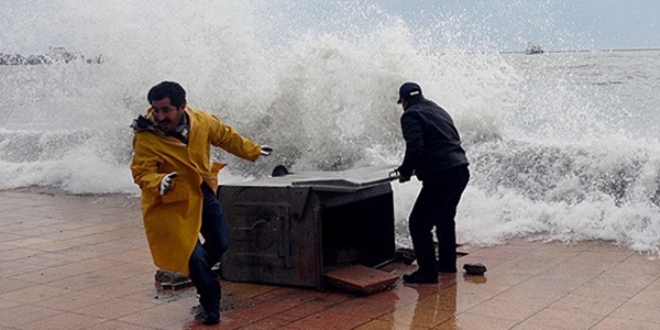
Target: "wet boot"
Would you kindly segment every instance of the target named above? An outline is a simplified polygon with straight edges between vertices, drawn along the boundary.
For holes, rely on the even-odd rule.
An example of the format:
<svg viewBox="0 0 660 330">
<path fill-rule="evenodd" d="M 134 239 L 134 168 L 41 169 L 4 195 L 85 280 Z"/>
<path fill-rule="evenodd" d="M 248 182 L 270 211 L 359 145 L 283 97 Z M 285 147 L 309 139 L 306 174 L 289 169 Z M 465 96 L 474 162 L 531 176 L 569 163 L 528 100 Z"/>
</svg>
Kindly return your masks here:
<svg viewBox="0 0 660 330">
<path fill-rule="evenodd" d="M 417 284 L 434 284 L 438 283 L 438 274 L 429 273 L 421 271 L 422 270 L 418 270 L 413 273 L 409 275 L 404 275 L 403 278 L 404 282 L 408 283 Z"/>
<path fill-rule="evenodd" d="M 220 321 L 220 313 L 219 309 L 203 309 L 201 317 L 202 323 L 205 325 L 214 325 L 219 323 Z"/>
</svg>

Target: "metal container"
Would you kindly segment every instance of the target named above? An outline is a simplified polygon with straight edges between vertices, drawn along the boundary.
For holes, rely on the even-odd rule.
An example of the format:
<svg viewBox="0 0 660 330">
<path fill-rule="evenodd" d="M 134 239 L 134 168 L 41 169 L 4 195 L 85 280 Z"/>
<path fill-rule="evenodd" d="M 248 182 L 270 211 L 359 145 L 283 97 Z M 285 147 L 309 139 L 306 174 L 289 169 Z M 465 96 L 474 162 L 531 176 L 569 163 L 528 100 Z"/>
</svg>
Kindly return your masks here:
<svg viewBox="0 0 660 330">
<path fill-rule="evenodd" d="M 230 248 L 223 257 L 221 265 L 221 276 L 227 280 L 314 288 L 323 291 L 323 273 L 345 266 L 360 264 L 372 267 L 391 261 L 394 256 L 395 245 L 393 196 L 390 181 L 395 178 L 389 175 L 395 166 L 373 166 L 338 172 L 321 172 L 299 173 L 219 186 L 218 195 L 224 206 L 231 236 Z"/>
</svg>

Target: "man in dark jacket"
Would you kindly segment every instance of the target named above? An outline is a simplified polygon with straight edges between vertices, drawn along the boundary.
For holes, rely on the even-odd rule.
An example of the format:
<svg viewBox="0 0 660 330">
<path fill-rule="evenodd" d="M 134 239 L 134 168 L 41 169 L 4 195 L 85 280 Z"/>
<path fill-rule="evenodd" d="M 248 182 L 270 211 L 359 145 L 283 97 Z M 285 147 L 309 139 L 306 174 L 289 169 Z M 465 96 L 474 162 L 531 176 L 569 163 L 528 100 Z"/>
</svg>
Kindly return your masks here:
<svg viewBox="0 0 660 330">
<path fill-rule="evenodd" d="M 398 103 L 402 105 L 404 113 L 401 117 L 401 125 L 406 144 L 406 151 L 402 165 L 397 169 L 400 183 L 409 181 L 411 176 L 415 174 L 422 183 L 422 187 L 409 218 L 409 228 L 419 269 L 410 275 L 404 275 L 403 280 L 408 283 L 438 283 L 438 272 L 456 273 L 456 241 L 454 216 L 462 194 L 469 180 L 468 161 L 461 145 L 460 137 L 451 117 L 446 111 L 433 102 L 424 98 L 420 86 L 415 83 L 407 82 L 400 87 Z M 435 225 L 438 242 L 438 259 L 435 255 L 432 236 L 432 230 Z"/>
</svg>

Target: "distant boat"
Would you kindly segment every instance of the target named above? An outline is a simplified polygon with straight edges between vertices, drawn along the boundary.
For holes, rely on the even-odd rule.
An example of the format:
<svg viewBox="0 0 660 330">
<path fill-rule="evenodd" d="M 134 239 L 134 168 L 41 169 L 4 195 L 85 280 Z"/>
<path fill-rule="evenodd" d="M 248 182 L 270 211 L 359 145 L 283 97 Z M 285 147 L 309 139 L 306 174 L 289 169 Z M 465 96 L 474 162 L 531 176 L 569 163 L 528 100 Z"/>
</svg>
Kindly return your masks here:
<svg viewBox="0 0 660 330">
<path fill-rule="evenodd" d="M 525 52 L 525 54 L 529 55 L 536 54 L 543 54 L 544 52 L 540 45 L 536 45 L 530 42 L 529 41 L 527 48 Z"/>
</svg>

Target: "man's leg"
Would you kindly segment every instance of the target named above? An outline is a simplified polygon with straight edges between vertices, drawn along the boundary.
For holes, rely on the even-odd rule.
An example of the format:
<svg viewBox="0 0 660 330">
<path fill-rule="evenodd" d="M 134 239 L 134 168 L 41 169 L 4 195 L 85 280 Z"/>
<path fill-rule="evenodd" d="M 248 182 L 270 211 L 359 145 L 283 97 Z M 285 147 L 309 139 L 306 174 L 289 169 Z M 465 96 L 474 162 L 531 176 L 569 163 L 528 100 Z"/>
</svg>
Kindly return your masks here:
<svg viewBox="0 0 660 330">
<path fill-rule="evenodd" d="M 438 209 L 436 227 L 436 235 L 438 239 L 438 268 L 439 272 L 456 273 L 456 243 L 455 220 L 456 210 L 461 198 L 463 192 L 469 179 L 469 172 L 467 167 L 460 167 L 449 173 L 438 181 L 435 185 L 438 198 Z"/>
<path fill-rule="evenodd" d="M 212 264 L 209 266 L 207 253 L 200 242 L 198 241 L 189 261 L 189 265 L 190 277 L 200 296 L 199 301 L 204 311 L 219 311 L 220 299 L 220 285 L 216 277 L 211 271 Z"/>
<path fill-rule="evenodd" d="M 204 241 L 203 245 L 198 242 L 191 258 L 190 263 L 190 267 L 191 279 L 195 285 L 200 296 L 199 301 L 204 310 L 203 319 L 203 323 L 212 324 L 219 322 L 219 312 L 221 296 L 221 289 L 219 281 L 211 270 L 214 265 L 228 248 L 229 242 L 229 237 L 227 224 L 224 218 L 222 206 L 217 197 L 207 185 L 203 183 L 202 190 L 204 196 L 201 232 Z"/>
<path fill-rule="evenodd" d="M 444 202 L 443 208 L 440 212 L 440 216 L 436 226 L 436 234 L 438 241 L 438 271 L 445 273 L 454 273 L 457 271 L 456 266 L 456 245 L 455 222 L 456 206 L 460 198 L 460 195 L 454 196 Z"/>
<path fill-rule="evenodd" d="M 200 231 L 205 241 L 203 246 L 207 253 L 208 262 L 212 268 L 229 248 L 229 229 L 224 215 L 224 211 L 220 201 L 210 188 L 206 184 L 202 184 L 202 189 L 204 193 L 204 208 L 202 218 L 202 226 Z"/>
<path fill-rule="evenodd" d="M 404 276 L 404 280 L 408 282 L 431 283 L 437 282 L 437 275 L 438 273 L 432 237 L 432 229 L 435 224 L 434 203 L 432 192 L 425 186 L 423 186 L 417 198 L 409 219 L 409 228 L 414 250 L 419 268 L 418 271 L 410 276 Z"/>
</svg>

